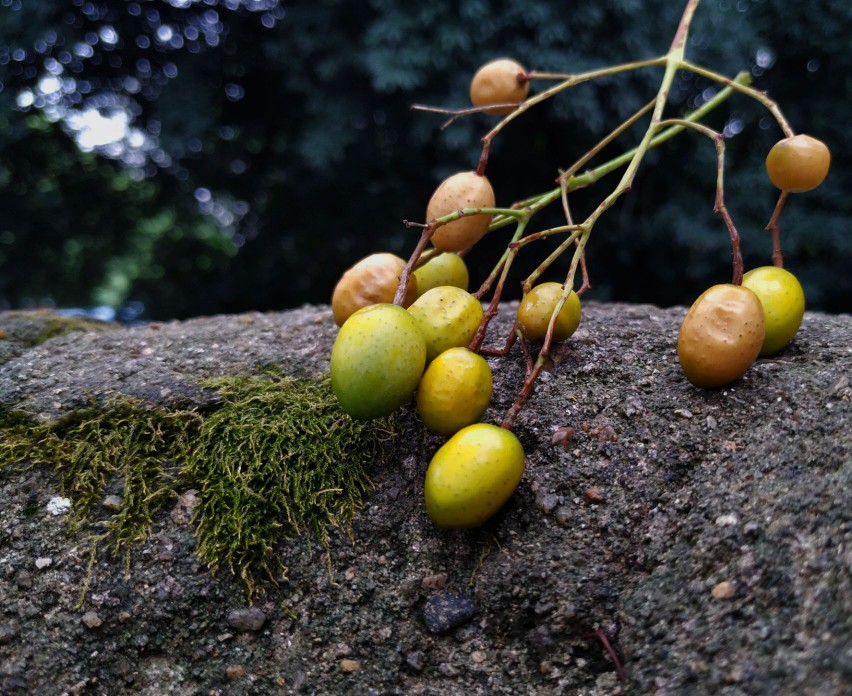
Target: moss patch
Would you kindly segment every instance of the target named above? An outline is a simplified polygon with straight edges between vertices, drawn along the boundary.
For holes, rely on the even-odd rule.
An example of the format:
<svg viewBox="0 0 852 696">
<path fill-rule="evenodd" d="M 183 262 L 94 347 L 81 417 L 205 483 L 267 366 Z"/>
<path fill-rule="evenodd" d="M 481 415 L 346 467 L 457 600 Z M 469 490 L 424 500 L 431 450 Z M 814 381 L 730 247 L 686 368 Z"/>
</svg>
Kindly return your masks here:
<svg viewBox="0 0 852 696">
<path fill-rule="evenodd" d="M 332 525 L 347 530 L 370 485 L 368 471 L 390 433 L 389 421 L 355 422 L 340 410 L 327 380 L 297 380 L 269 375 L 256 377 L 228 377 L 204 384 L 219 392 L 222 405 L 210 414 L 164 409 L 125 399 L 113 402 L 105 411 L 83 410 L 56 424 L 35 425 L 13 414 L 0 414 L 0 467 L 23 464 L 52 466 L 60 476 L 60 490 L 73 500 L 72 530 L 89 523 L 107 490 L 121 489 L 122 506 L 107 522 L 106 530 L 93 537 L 93 543 L 106 543 L 117 553 L 146 538 L 156 513 L 175 500 L 180 491 L 196 488 L 200 493 L 194 519 L 200 556 L 213 570 L 225 565 L 241 578 L 250 597 L 257 589 L 258 577 L 273 581 L 287 569 L 279 551 L 279 541 L 306 532 L 325 546 Z"/>
</svg>

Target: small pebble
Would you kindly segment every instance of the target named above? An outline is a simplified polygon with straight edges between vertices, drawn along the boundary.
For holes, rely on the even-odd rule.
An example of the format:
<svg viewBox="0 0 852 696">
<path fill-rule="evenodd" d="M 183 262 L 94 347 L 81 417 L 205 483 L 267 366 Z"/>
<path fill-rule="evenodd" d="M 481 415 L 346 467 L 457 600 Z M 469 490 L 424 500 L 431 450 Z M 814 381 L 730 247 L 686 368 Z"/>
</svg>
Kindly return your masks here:
<svg viewBox="0 0 852 696">
<path fill-rule="evenodd" d="M 736 591 L 734 584 L 728 581 L 723 581 L 714 586 L 711 591 L 711 594 L 714 599 L 721 600 L 726 600 L 731 598 L 735 595 Z"/>
<path fill-rule="evenodd" d="M 480 664 L 486 661 L 487 657 L 487 653 L 484 651 L 478 650 L 471 653 L 471 658 L 475 663 Z"/>
<path fill-rule="evenodd" d="M 407 654 L 405 660 L 407 665 L 415 672 L 421 672 L 423 669 L 425 664 L 424 655 L 421 651 L 412 651 Z"/>
<path fill-rule="evenodd" d="M 572 517 L 572 513 L 570 509 L 566 506 L 561 506 L 555 510 L 555 515 L 556 521 L 561 525 L 566 525 L 571 521 Z"/>
<path fill-rule="evenodd" d="M 536 495 L 535 505 L 538 509 L 547 514 L 551 513 L 556 508 L 560 501 L 560 499 L 558 495 L 551 493 L 547 493 L 542 490 Z"/>
<path fill-rule="evenodd" d="M 845 375 L 843 375 L 833 382 L 829 388 L 829 395 L 834 396 L 840 393 L 849 387 L 850 383 L 849 378 Z"/>
<path fill-rule="evenodd" d="M 680 417 L 685 419 L 689 419 L 693 418 L 692 412 L 687 409 L 675 409 L 674 414 Z"/>
<path fill-rule="evenodd" d="M 263 611 L 256 607 L 233 610 L 227 615 L 227 623 L 236 630 L 245 632 L 248 631 L 258 631 L 262 628 L 266 621 L 266 617 Z"/>
<path fill-rule="evenodd" d="M 353 673 L 359 671 L 361 668 L 360 662 L 356 660 L 350 659 L 342 659 L 339 664 L 342 671 L 348 673 Z"/>
<path fill-rule="evenodd" d="M 428 590 L 441 590 L 446 586 L 448 578 L 447 573 L 439 573 L 425 576 L 421 582 L 421 588 Z"/>
<path fill-rule="evenodd" d="M 48 557 L 41 557 L 36 559 L 35 564 L 37 569 L 41 570 L 48 567 L 52 564 L 52 559 Z"/>
<path fill-rule="evenodd" d="M 88 628 L 92 629 L 101 626 L 103 622 L 99 616 L 95 611 L 89 611 L 82 615 L 81 622 Z"/>
<path fill-rule="evenodd" d="M 183 493 L 179 498 L 173 509 L 171 510 L 170 515 L 173 522 L 180 525 L 186 525 L 191 522 L 194 510 L 198 502 L 198 490 L 191 489 Z"/>
<path fill-rule="evenodd" d="M 468 598 L 456 595 L 444 594 L 431 596 L 425 604 L 423 611 L 423 618 L 429 631 L 435 633 L 445 633 L 459 626 L 469 620 L 476 613 L 475 604 Z"/>
<path fill-rule="evenodd" d="M 12 642 L 16 636 L 17 632 L 13 624 L 4 624 L 0 626 L 0 645 L 4 645 Z"/>
<path fill-rule="evenodd" d="M 126 657 L 119 657 L 114 664 L 112 672 L 118 676 L 125 676 L 131 673 L 133 669 L 133 664 Z"/>
<path fill-rule="evenodd" d="M 590 503 L 599 503 L 603 501 L 604 497 L 602 489 L 595 487 L 589 487 L 584 491 L 583 495 L 585 500 Z"/>
<path fill-rule="evenodd" d="M 71 507 L 71 503 L 70 499 L 59 496 L 54 496 L 47 502 L 47 510 L 51 515 L 56 516 L 67 513 Z"/>
<path fill-rule="evenodd" d="M 109 495 L 104 498 L 101 504 L 106 509 L 112 511 L 120 511 L 122 504 L 122 498 L 117 495 Z"/>
<path fill-rule="evenodd" d="M 733 513 L 721 515 L 716 518 L 715 522 L 716 526 L 723 527 L 735 526 L 739 523 L 739 519 L 737 515 Z"/>
<path fill-rule="evenodd" d="M 717 421 L 712 415 L 708 415 L 706 419 L 706 425 L 709 430 L 714 430 L 717 426 Z"/>
<path fill-rule="evenodd" d="M 229 665 L 226 669 L 226 677 L 228 681 L 233 681 L 242 678 L 246 673 L 244 667 L 241 665 Z"/>
<path fill-rule="evenodd" d="M 564 426 L 556 429 L 551 438 L 551 444 L 554 446 L 561 446 L 565 451 L 569 451 L 570 444 L 576 432 L 574 428 L 568 426 Z"/>
</svg>

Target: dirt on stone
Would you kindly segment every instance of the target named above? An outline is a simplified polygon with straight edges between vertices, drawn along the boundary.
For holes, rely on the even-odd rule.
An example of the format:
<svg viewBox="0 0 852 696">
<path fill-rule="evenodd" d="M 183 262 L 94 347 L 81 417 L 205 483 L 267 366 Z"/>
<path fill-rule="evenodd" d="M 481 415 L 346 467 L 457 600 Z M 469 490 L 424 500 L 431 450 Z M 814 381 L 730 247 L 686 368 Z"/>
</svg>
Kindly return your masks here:
<svg viewBox="0 0 852 696">
<path fill-rule="evenodd" d="M 515 427 L 527 455 L 527 468 L 518 491 L 500 513 L 480 529 L 445 531 L 433 526 L 422 505 L 424 469 L 444 439 L 425 432 L 410 405 L 397 418 L 399 432 L 370 472 L 375 488 L 355 520 L 352 536 L 333 534 L 329 554 L 307 538 L 279 540 L 289 574 L 249 608 L 241 583 L 224 568 L 214 576 L 197 558 L 189 514 L 195 493 L 187 491 L 173 511 L 164 510 L 126 568 L 123 559 L 100 553 L 90 570 L 85 536 L 67 534 L 67 514 L 51 470 L 8 467 L 0 471 L 0 694 L 619 694 L 846 694 L 852 687 L 852 538 L 850 534 L 852 317 L 808 313 L 796 341 L 777 356 L 759 360 L 744 378 L 724 389 L 704 391 L 690 386 L 677 365 L 676 336 L 685 308 L 587 303 L 579 332 L 558 349 Z M 167 406 L 213 408 L 216 395 L 197 386 L 201 378 L 252 373 L 271 363 L 296 376 L 324 374 L 336 329 L 328 307 L 306 307 L 288 312 L 216 317 L 60 336 L 21 350 L 0 367 L 0 406 L 49 422 L 90 403 L 106 404 L 117 392 Z M 524 362 L 518 349 L 506 358 L 489 359 L 495 378 L 494 398 L 485 420 L 495 421 L 508 409 L 524 377 Z M 458 623 L 426 625 L 426 606 L 464 606 Z M 492 341 L 509 329 L 514 307 L 502 307 Z M 604 643 L 609 644 L 627 675 L 622 681 Z M 113 513 L 102 505 L 94 523 Z"/>
</svg>

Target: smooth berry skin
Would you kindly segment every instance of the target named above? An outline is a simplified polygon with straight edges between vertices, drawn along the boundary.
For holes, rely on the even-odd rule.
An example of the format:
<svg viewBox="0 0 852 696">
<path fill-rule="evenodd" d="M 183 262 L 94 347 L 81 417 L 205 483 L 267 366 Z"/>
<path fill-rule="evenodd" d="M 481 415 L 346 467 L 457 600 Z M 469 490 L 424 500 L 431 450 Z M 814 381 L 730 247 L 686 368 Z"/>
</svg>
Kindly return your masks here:
<svg viewBox="0 0 852 696">
<path fill-rule="evenodd" d="M 773 184 L 781 190 L 793 193 L 809 191 L 819 186 L 828 174 L 831 158 L 829 149 L 823 142 L 807 135 L 801 134 L 780 140 L 771 149 L 766 159 L 766 171 Z"/>
</svg>

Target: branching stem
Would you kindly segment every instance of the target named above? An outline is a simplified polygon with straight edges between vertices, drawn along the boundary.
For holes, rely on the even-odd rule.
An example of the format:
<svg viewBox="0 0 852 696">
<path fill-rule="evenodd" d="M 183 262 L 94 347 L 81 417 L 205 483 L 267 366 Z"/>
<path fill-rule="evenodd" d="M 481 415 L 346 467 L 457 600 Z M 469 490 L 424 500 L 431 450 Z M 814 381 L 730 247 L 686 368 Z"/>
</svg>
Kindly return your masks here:
<svg viewBox="0 0 852 696">
<path fill-rule="evenodd" d="M 492 215 L 489 233 L 515 223 L 516 228 L 499 261 L 474 295 L 479 301 L 494 288 L 491 299 L 469 348 L 487 355 L 507 355 L 516 341 L 520 341 L 526 360 L 525 380 L 516 399 L 499 424 L 511 430 L 520 411 L 532 393 L 537 379 L 549 357 L 557 318 L 574 287 L 577 270 L 581 269 L 582 281 L 577 293 L 582 295 L 590 286 L 584 251 L 595 224 L 622 196 L 630 191 L 642 161 L 649 150 L 663 144 L 687 128 L 712 140 L 716 151 L 716 189 L 713 210 L 721 216 L 729 233 L 732 251 L 732 283 L 740 284 L 744 275 L 739 235 L 725 203 L 724 190 L 724 135 L 698 122 L 737 91 L 755 99 L 770 112 L 788 137 L 794 133 L 775 102 L 764 93 L 751 87 L 751 75 L 743 71 L 732 79 L 685 60 L 685 49 L 692 21 L 700 0 L 688 0 L 668 52 L 662 56 L 579 73 L 530 72 L 525 77 L 530 80 L 559 80 L 556 84 L 518 104 L 482 138 L 482 150 L 476 172 L 483 176 L 488 163 L 491 143 L 504 128 L 529 109 L 563 91 L 588 81 L 648 67 L 663 67 L 664 71 L 655 98 L 626 119 L 558 176 L 557 187 L 514 203 L 510 208 L 466 208 L 419 226 L 424 228 L 417 246 L 401 276 L 395 302 L 401 304 L 409 277 L 435 230 L 443 225 L 468 215 Z M 534 362 L 516 319 L 502 348 L 483 348 L 488 326 L 496 314 L 513 261 L 523 247 L 558 234 L 568 235 L 521 284 L 524 297 L 545 271 L 573 245 L 574 250 L 560 297 L 552 313 L 542 345 Z M 663 118 L 673 80 L 681 69 L 725 85 L 712 98 L 682 118 Z M 605 176 L 623 168 L 621 177 L 609 194 L 579 223 L 575 222 L 569 202 L 569 193 L 594 184 Z M 649 114 L 650 119 L 637 146 L 591 169 L 580 171 L 606 147 Z M 526 235 L 528 224 L 534 215 L 557 200 L 561 201 L 566 224 Z M 767 227 L 773 238 L 773 263 L 783 265 L 777 223 L 788 194 L 782 193 Z M 446 126 L 462 116 L 480 112 L 493 106 L 452 110 L 416 105 L 414 109 L 449 115 Z M 622 676 L 623 672 L 612 650 L 608 648 Z"/>
</svg>

